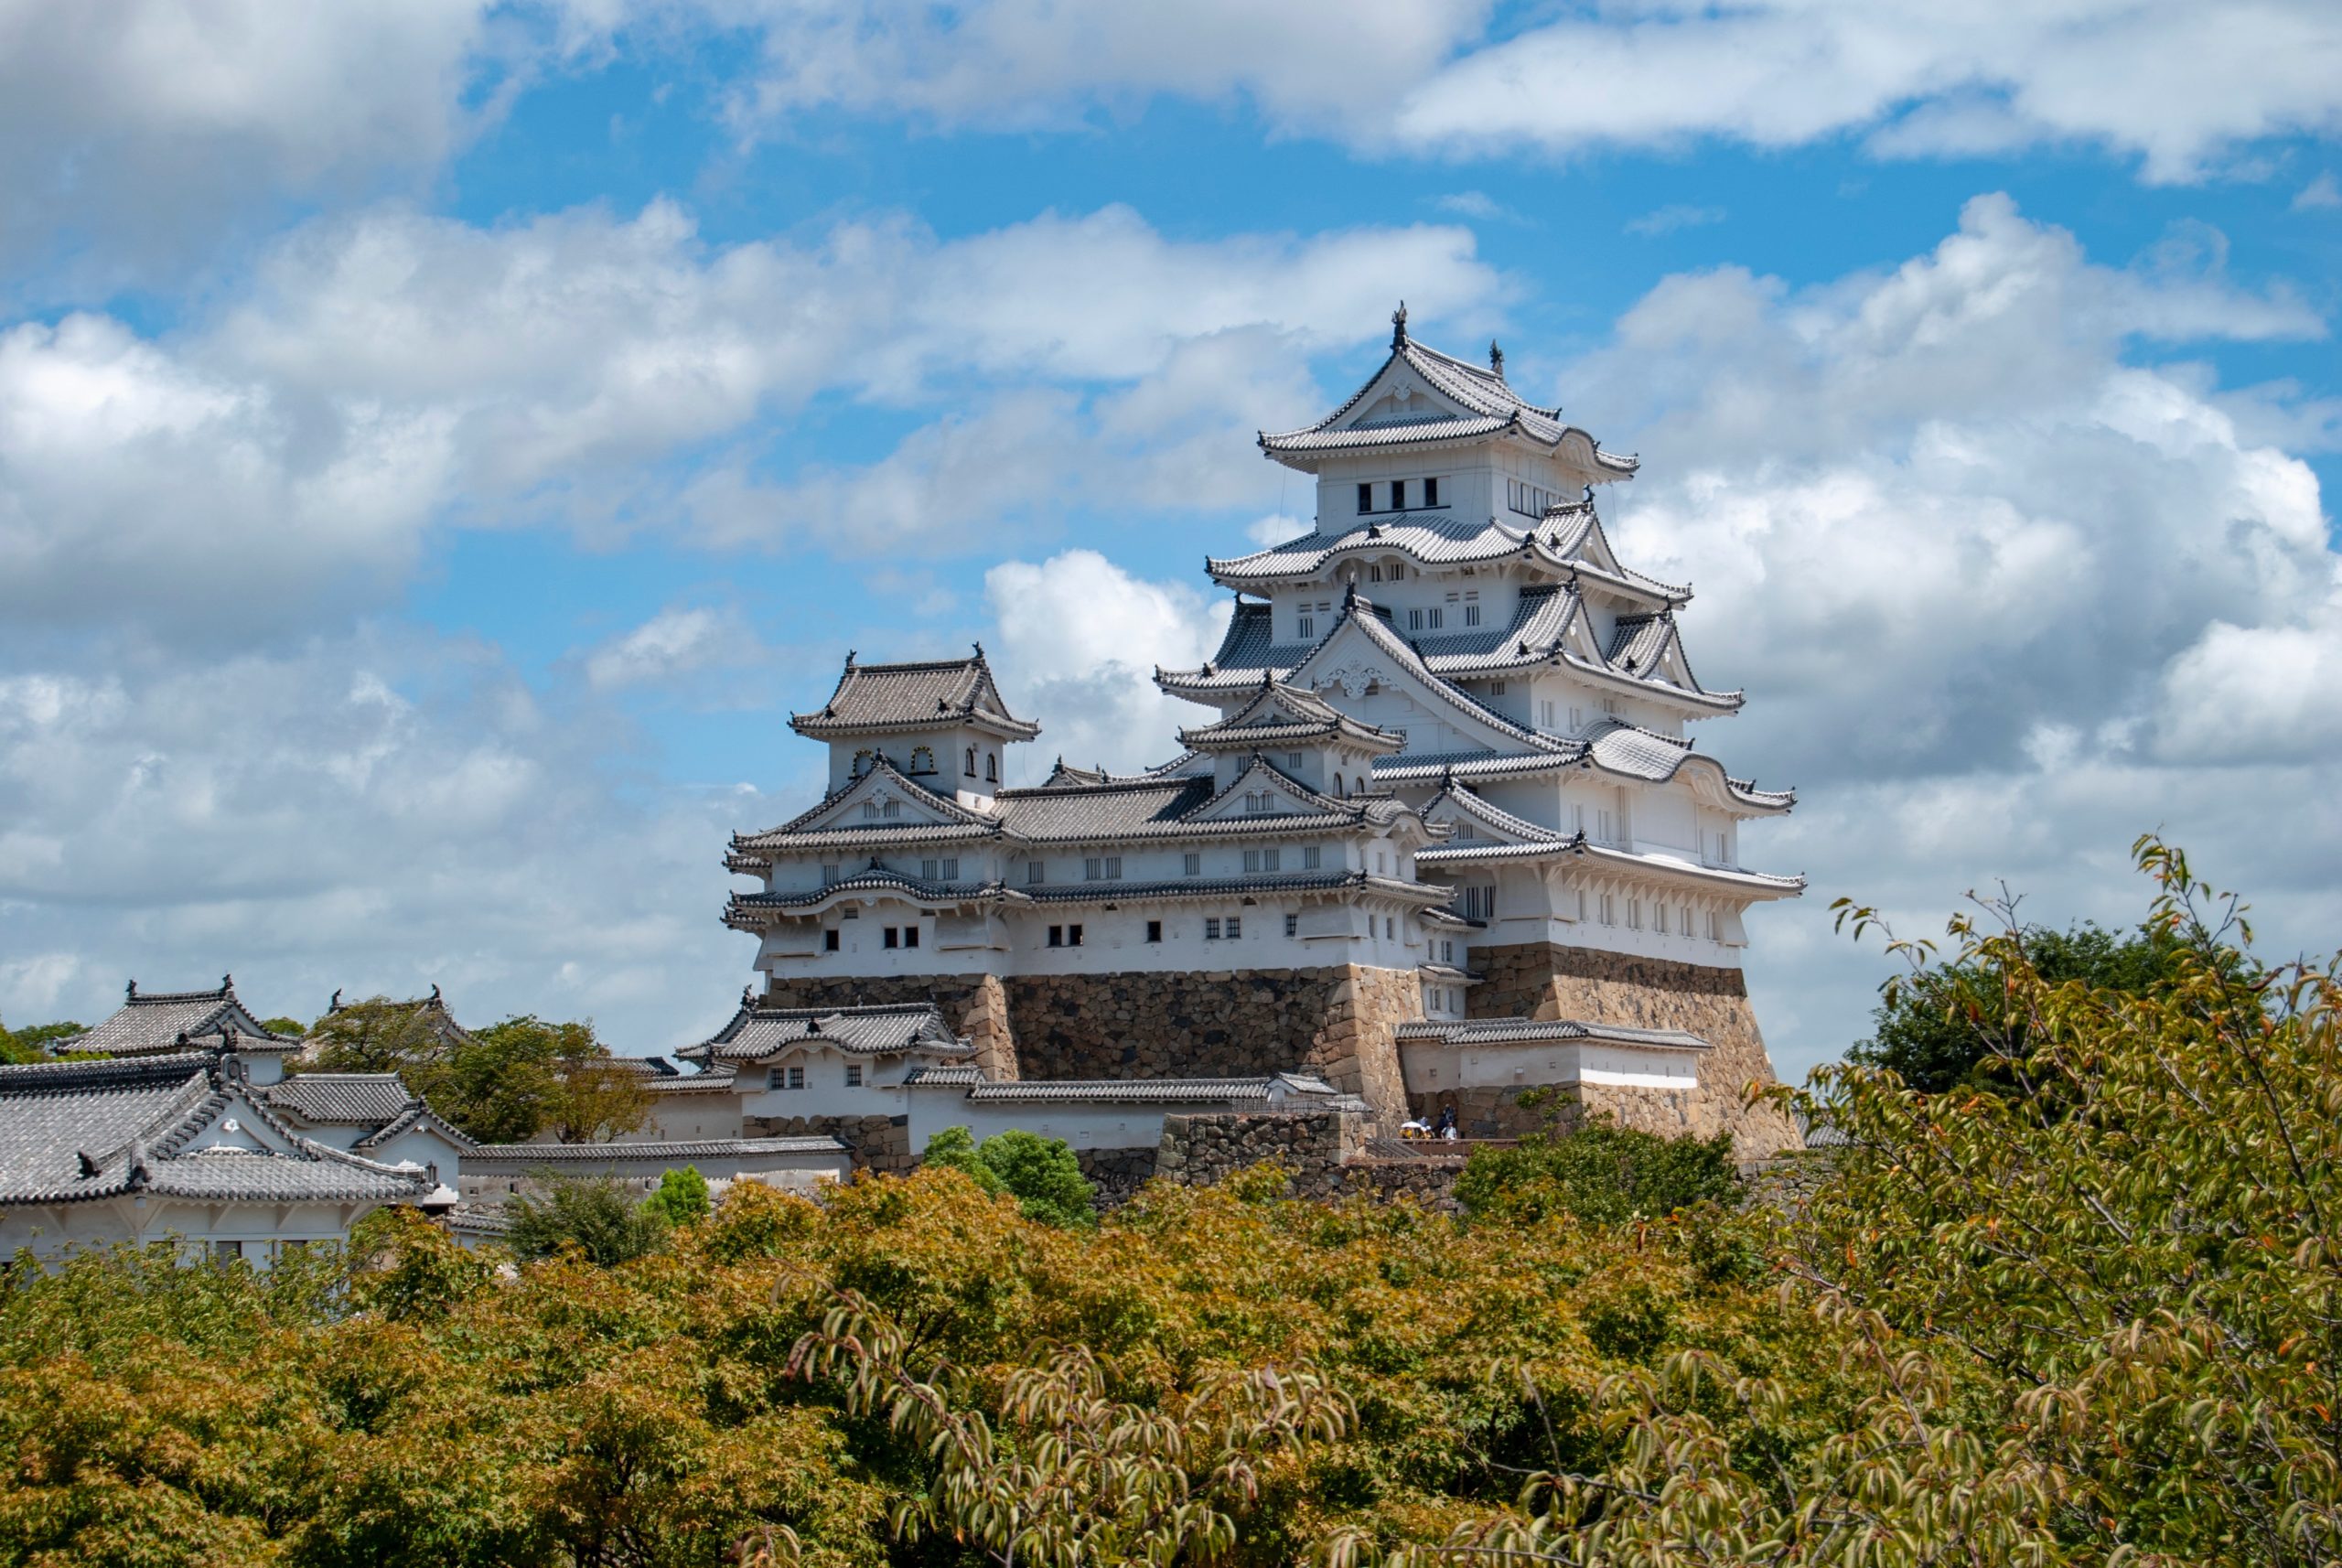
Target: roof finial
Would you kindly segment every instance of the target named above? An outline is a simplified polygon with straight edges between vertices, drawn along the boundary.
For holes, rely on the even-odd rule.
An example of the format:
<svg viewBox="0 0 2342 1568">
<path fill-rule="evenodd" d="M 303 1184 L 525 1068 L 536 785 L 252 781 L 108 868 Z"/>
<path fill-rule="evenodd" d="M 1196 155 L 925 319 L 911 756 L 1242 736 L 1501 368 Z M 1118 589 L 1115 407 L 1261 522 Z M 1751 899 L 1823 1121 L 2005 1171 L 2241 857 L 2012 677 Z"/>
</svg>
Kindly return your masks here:
<svg viewBox="0 0 2342 1568">
<path fill-rule="evenodd" d="M 341 1005 L 342 989 L 338 987 L 329 999 L 328 1015 L 340 1011 Z"/>
<path fill-rule="evenodd" d="M 232 973 L 223 973 L 221 990 L 225 992 L 232 990 Z"/>
<path fill-rule="evenodd" d="M 441 989 L 438 983 L 435 983 L 431 989 L 431 1002 L 435 1004 L 444 1004 Z"/>
<path fill-rule="evenodd" d="M 1492 339 L 1489 346 L 1489 363 L 1492 373 L 1501 380 L 1504 374 L 1505 355 L 1499 342 Z"/>
<path fill-rule="evenodd" d="M 807 1033 L 811 1036 L 818 1036 L 822 1033 L 819 1016 L 815 1015 L 808 1019 Z"/>
<path fill-rule="evenodd" d="M 1402 299 L 1391 317 L 1393 327 L 1391 347 L 1394 351 L 1402 348 L 1408 343 L 1408 313 L 1405 304 Z"/>
<path fill-rule="evenodd" d="M 972 644 L 976 660 L 983 660 L 985 656 L 980 641 L 976 641 Z"/>
<path fill-rule="evenodd" d="M 849 649 L 845 660 L 845 667 L 850 670 L 855 666 L 856 657 L 856 650 Z"/>
<path fill-rule="evenodd" d="M 137 988 L 135 980 L 132 977 L 127 983 L 125 996 L 126 1000 L 135 1000 L 137 995 Z"/>
<path fill-rule="evenodd" d="M 1354 578 L 1347 584 L 1344 600 L 1344 608 L 1347 613 L 1355 606 L 1358 598 L 1356 582 Z"/>
<path fill-rule="evenodd" d="M 741 995 L 741 1006 L 743 1010 L 752 1010 L 754 1002 L 753 984 L 744 984 Z"/>
</svg>

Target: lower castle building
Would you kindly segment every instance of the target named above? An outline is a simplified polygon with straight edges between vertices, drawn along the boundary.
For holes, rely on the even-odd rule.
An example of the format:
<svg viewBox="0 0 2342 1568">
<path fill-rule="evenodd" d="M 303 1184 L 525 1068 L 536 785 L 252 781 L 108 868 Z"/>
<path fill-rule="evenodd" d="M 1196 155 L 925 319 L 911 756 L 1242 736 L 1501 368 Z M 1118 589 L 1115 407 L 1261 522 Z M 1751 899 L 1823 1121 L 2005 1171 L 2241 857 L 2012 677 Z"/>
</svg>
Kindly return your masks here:
<svg viewBox="0 0 2342 1568">
<path fill-rule="evenodd" d="M 825 797 L 790 822 L 735 837 L 725 865 L 756 883 L 730 898 L 725 922 L 757 936 L 763 988 L 742 1015 L 933 1003 L 944 1034 L 905 1057 L 905 1071 L 1007 1080 L 1264 1079 L 1285 1074 L 1362 1101 L 1382 1126 L 1453 1105 L 1468 1133 L 1512 1133 L 1596 1111 L 1658 1133 L 1731 1133 L 1744 1159 L 1797 1143 L 1787 1115 L 1746 1095 L 1774 1078 L 1742 977 L 1749 908 L 1802 892 L 1803 881 L 1744 866 L 1740 826 L 1791 810 L 1791 792 L 1758 789 L 1697 747 L 1689 725 L 1739 712 L 1741 693 L 1706 689 L 1692 673 L 1679 622 L 1692 595 L 1626 566 L 1606 538 L 1594 492 L 1637 467 L 1508 387 L 1500 349 L 1483 367 L 1415 343 L 1401 310 L 1384 362 L 1345 404 L 1308 429 L 1260 437 L 1265 456 L 1316 476 L 1317 513 L 1310 533 L 1206 569 L 1239 597 L 1222 648 L 1198 670 L 1157 671 L 1161 688 L 1198 706 L 1170 761 L 1131 775 L 1058 766 L 1038 787 L 1005 787 L 1003 752 L 1040 734 L 1011 712 L 984 658 L 846 665 L 829 702 L 791 726 L 830 749 Z M 824 1088 L 861 1087 L 866 1063 L 820 1056 L 757 1097 L 764 1120 L 812 1131 Z"/>
</svg>

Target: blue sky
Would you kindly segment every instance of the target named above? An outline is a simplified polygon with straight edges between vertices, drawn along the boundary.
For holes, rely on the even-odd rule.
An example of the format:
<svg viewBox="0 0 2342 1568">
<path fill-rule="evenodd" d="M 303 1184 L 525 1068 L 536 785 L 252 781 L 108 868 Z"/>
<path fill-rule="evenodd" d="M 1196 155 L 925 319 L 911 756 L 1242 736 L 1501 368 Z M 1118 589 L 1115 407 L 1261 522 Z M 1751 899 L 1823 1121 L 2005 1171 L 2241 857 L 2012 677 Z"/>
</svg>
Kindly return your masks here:
<svg viewBox="0 0 2342 1568">
<path fill-rule="evenodd" d="M 1157 760 L 1178 717 L 1144 672 L 1210 647 L 1226 607 L 1198 566 L 1306 519 L 1306 488 L 1252 451 L 1252 432 L 1311 417 L 1373 368 L 1400 296 L 1423 337 L 1465 353 L 1501 338 L 1513 376 L 1645 467 L 1606 506 L 1640 564 L 1701 589 L 1688 626 L 1703 679 L 1751 693 L 1701 745 L 1804 803 L 1747 838 L 1751 863 L 1813 876 L 1809 899 L 1755 918 L 1750 979 L 1791 1077 L 1859 1036 L 1883 961 L 1831 935 L 1826 904 L 1842 892 L 1931 929 L 1965 890 L 2007 878 L 2041 918 L 2123 918 L 2143 902 L 2124 851 L 2159 827 L 2256 898 L 2272 944 L 2331 945 L 2342 860 L 2326 768 L 2342 745 L 2342 622 L 2330 505 L 2342 437 L 2342 27 L 2327 5 L 2076 5 L 1961 15 L 1822 0 L 1705 7 L 1084 5 L 350 4 L 288 24 L 259 5 L 131 5 L 116 24 L 0 0 L 0 1015 L 100 1014 L 129 974 L 159 987 L 232 970 L 263 1008 L 308 1015 L 330 991 L 446 989 L 465 1015 L 593 1015 L 620 1049 L 667 1049 L 722 1016 L 752 945 L 719 926 L 724 834 L 793 813 L 819 768 L 784 720 L 823 695 L 844 650 L 913 656 L 983 639 L 1044 735 L 1031 759 Z"/>
</svg>

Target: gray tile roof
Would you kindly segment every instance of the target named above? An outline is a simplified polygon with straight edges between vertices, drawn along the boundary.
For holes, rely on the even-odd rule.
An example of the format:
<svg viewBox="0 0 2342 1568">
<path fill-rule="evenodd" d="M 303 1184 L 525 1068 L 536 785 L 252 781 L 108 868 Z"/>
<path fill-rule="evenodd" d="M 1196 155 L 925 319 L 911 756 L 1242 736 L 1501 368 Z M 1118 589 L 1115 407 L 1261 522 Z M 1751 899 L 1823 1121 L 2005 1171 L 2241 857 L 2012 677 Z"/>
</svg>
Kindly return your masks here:
<svg viewBox="0 0 2342 1568">
<path fill-rule="evenodd" d="M 476 1140 L 435 1112 L 424 1100 L 415 1099 L 409 1103 L 400 1114 L 355 1142 L 353 1149 L 362 1151 L 382 1146 L 419 1126 L 427 1126 L 431 1131 L 464 1150 L 478 1146 Z"/>
<path fill-rule="evenodd" d="M 1030 739 L 1040 728 L 1009 715 L 980 647 L 969 659 L 885 664 L 858 665 L 851 654 L 831 699 L 819 713 L 793 715 L 790 727 L 808 736 L 825 738 L 907 732 L 972 724 L 1006 738 Z"/>
<path fill-rule="evenodd" d="M 779 1155 L 798 1156 L 847 1154 L 846 1145 L 829 1135 L 796 1135 L 761 1138 L 562 1144 L 484 1144 L 464 1155 L 465 1171 L 502 1174 L 544 1166 L 614 1166 L 639 1162 L 689 1162 L 693 1160 Z"/>
<path fill-rule="evenodd" d="M 231 976 L 225 976 L 217 990 L 169 993 L 139 993 L 134 980 L 128 983 L 125 1004 L 104 1021 L 81 1035 L 55 1043 L 55 1052 L 98 1053 L 118 1057 L 149 1054 L 175 1054 L 232 1029 L 239 1036 L 239 1048 L 247 1051 L 292 1051 L 300 1042 L 271 1033 L 238 1001 Z"/>
<path fill-rule="evenodd" d="M 954 1035 L 932 1003 L 886 1004 L 847 1007 L 791 1008 L 768 1005 L 749 999 L 716 1035 L 679 1053 L 688 1058 L 726 1062 L 762 1061 L 812 1039 L 850 1055 L 908 1054 L 939 1058 L 972 1056 L 974 1047 Z"/>
<path fill-rule="evenodd" d="M 1036 1103 L 1066 1102 L 1154 1104 L 1180 1104 L 1200 1102 L 1267 1102 L 1275 1077 L 1252 1078 L 1004 1080 L 983 1081 L 968 1087 L 969 1103 Z M 1331 1097 L 1335 1091 L 1321 1080 L 1293 1079 L 1287 1084 L 1296 1094 Z"/>
<path fill-rule="evenodd" d="M 1356 750 L 1387 754 L 1398 750 L 1404 742 L 1386 730 L 1360 723 L 1313 693 L 1279 683 L 1264 671 L 1260 690 L 1252 701 L 1215 724 L 1180 729 L 1179 740 L 1192 751 L 1209 753 L 1266 748 L 1307 742 L 1344 741 Z"/>
<path fill-rule="evenodd" d="M 1580 440 L 1598 470 L 1622 477 L 1632 475 L 1638 465 L 1634 458 L 1603 452 L 1588 435 L 1561 423 L 1558 411 L 1530 403 L 1509 387 L 1499 366 L 1473 364 L 1429 348 L 1404 335 L 1403 317 L 1390 356 L 1348 401 L 1317 424 L 1301 430 L 1259 435 L 1260 446 L 1271 456 L 1383 446 L 1404 442 L 1477 437 L 1509 429 L 1546 448 L 1559 447 L 1573 435 Z M 1403 362 L 1414 374 L 1460 407 L 1461 413 L 1444 411 L 1436 416 L 1382 422 L 1363 428 L 1343 424 L 1394 360 Z"/>
<path fill-rule="evenodd" d="M 1705 1051 L 1711 1044 L 1699 1036 L 1678 1030 L 1656 1030 L 1587 1020 L 1476 1019 L 1461 1021 L 1416 1021 L 1400 1025 L 1394 1034 L 1402 1040 L 1444 1040 L 1453 1046 L 1594 1040 L 1672 1049 Z"/>
<path fill-rule="evenodd" d="M 727 868 L 743 871 L 756 865 L 758 852 L 780 849 L 818 849 L 843 854 L 854 850 L 897 844 L 976 841 L 998 836 L 1002 827 L 997 816 L 973 810 L 904 774 L 881 756 L 870 769 L 783 825 L 764 832 L 733 835 Z M 817 825 L 858 791 L 877 789 L 891 785 L 901 797 L 941 816 L 941 822 L 897 822 L 874 823 L 854 819 L 830 828 Z"/>
<path fill-rule="evenodd" d="M 391 1168 L 303 1137 L 274 1118 L 264 1102 L 234 1077 L 218 1052 L 188 1052 L 91 1062 L 59 1062 L 0 1069 L 0 1204 L 81 1202 L 140 1192 L 205 1201 L 410 1201 L 427 1196 L 433 1186 L 424 1173 Z M 228 1120 L 246 1114 L 269 1133 L 272 1147 L 257 1150 L 215 1147 Z M 193 1141 L 209 1131 L 216 1144 L 197 1146 Z"/>
<path fill-rule="evenodd" d="M 456 1022 L 437 985 L 434 984 L 428 996 L 393 1002 L 387 997 L 370 1000 L 392 1011 L 414 1014 L 441 1042 L 452 1047 L 469 1043 L 470 1034 Z M 342 991 L 338 989 L 329 1000 L 328 1016 L 338 1014 L 349 1006 L 362 1004 L 344 1003 Z"/>
<path fill-rule="evenodd" d="M 402 1115 L 415 1100 L 397 1074 L 306 1073 L 294 1075 L 260 1090 L 273 1110 L 290 1113 L 311 1124 L 342 1124 L 380 1126 Z"/>
</svg>

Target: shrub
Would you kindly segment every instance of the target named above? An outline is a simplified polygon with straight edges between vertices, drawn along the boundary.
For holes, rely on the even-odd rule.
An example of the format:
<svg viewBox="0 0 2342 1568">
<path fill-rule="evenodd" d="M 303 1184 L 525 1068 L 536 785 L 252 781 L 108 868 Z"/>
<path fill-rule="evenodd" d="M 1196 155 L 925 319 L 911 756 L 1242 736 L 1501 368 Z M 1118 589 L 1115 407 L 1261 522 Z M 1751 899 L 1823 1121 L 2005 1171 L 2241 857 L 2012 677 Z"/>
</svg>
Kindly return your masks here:
<svg viewBox="0 0 2342 1568">
<path fill-rule="evenodd" d="M 1094 1188 L 1081 1173 L 1078 1157 L 1065 1142 L 1018 1130 L 1001 1133 L 976 1145 L 968 1129 L 956 1127 L 941 1130 L 930 1139 L 922 1157 L 926 1165 L 963 1172 L 988 1194 L 1014 1196 L 1026 1218 L 1061 1228 L 1084 1229 L 1095 1226 Z"/>
<path fill-rule="evenodd" d="M 693 1223 L 706 1217 L 711 1210 L 708 1184 L 696 1166 L 671 1168 L 663 1174 L 660 1187 L 645 1202 L 657 1209 L 668 1224 L 677 1226 Z"/>
<path fill-rule="evenodd" d="M 510 1219 L 506 1242 L 522 1258 L 548 1258 L 574 1247 L 593 1263 L 610 1265 L 629 1262 L 661 1247 L 669 1226 L 663 1212 L 650 1202 L 636 1199 L 618 1181 L 605 1177 L 579 1178 L 542 1171 L 534 1177 L 541 1194 L 518 1196 L 506 1206 Z"/>
<path fill-rule="evenodd" d="M 1572 1134 L 1524 1136 L 1515 1147 L 1476 1147 L 1455 1188 L 1456 1199 L 1474 1219 L 1498 1218 L 1527 1224 L 1554 1214 L 1568 1214 L 1591 1224 L 1613 1224 L 1637 1218 L 1654 1218 L 1731 1195 L 1735 1182 L 1730 1135 L 1724 1133 L 1709 1139 L 1669 1138 L 1622 1127 L 1600 1116 Z"/>
</svg>

